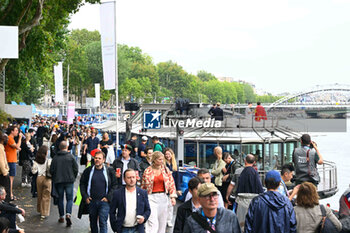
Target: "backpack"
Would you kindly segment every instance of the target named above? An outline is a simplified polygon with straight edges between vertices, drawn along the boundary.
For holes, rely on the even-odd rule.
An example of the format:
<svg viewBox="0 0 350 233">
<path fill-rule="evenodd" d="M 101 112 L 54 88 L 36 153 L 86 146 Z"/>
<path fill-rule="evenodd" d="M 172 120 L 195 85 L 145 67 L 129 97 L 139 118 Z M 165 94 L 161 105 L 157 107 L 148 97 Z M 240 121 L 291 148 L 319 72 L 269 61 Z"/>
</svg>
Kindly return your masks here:
<svg viewBox="0 0 350 233">
<path fill-rule="evenodd" d="M 321 210 L 322 214 L 322 219 L 318 228 L 316 232 L 323 233 L 337 233 L 339 232 L 333 223 L 328 217 L 327 219 L 325 207 L 322 205 L 320 205 Z"/>
<path fill-rule="evenodd" d="M 161 142 L 156 143 L 162 147 L 162 153 L 164 153 L 165 148 L 166 148 L 164 144 Z"/>
</svg>

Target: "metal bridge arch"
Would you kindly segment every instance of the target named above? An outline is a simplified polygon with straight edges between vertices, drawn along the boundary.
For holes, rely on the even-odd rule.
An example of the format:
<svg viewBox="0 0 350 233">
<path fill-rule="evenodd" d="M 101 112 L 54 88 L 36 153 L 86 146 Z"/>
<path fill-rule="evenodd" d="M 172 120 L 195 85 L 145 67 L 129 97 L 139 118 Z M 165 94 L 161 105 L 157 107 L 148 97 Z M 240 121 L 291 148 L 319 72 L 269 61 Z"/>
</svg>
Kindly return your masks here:
<svg viewBox="0 0 350 233">
<path fill-rule="evenodd" d="M 302 96 L 309 94 L 320 92 L 333 91 L 341 91 L 350 92 L 350 85 L 342 84 L 332 84 L 334 85 L 329 85 L 317 86 L 314 88 L 310 90 L 300 92 L 289 95 L 282 98 L 276 101 L 269 106 L 268 105 L 268 109 L 270 109 L 282 104 L 294 98 Z"/>
</svg>

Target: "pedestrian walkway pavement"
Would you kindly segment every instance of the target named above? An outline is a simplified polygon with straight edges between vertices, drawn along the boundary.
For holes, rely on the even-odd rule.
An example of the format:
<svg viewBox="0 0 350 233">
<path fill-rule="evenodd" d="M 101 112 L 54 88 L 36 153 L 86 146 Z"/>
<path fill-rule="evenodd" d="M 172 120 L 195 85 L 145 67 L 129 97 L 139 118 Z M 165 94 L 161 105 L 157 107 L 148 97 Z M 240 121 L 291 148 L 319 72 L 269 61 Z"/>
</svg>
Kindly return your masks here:
<svg viewBox="0 0 350 233">
<path fill-rule="evenodd" d="M 17 218 L 17 223 L 18 227 L 23 228 L 26 233 L 40 232 L 41 233 L 64 233 L 68 232 L 73 233 L 86 233 L 90 232 L 88 215 L 83 215 L 81 219 L 77 219 L 78 210 L 78 206 L 73 204 L 72 217 L 72 227 L 66 227 L 66 223 L 58 223 L 59 216 L 58 211 L 58 207 L 53 204 L 53 198 L 51 201 L 50 216 L 43 220 L 41 220 L 40 215 L 36 210 L 37 198 L 33 198 L 29 187 L 21 187 L 21 176 L 22 170 L 20 166 L 17 166 L 17 173 L 14 182 L 14 186 L 13 191 L 18 200 L 13 202 L 15 204 L 22 208 L 26 211 L 25 222 L 20 223 Z M 78 176 L 74 185 L 74 196 L 75 196 L 79 185 L 80 177 L 84 169 L 84 166 L 79 166 L 79 172 Z M 110 223 L 108 219 L 108 232 L 113 232 L 110 226 Z M 173 230 L 171 229 L 167 229 L 167 233 L 171 233 Z"/>
</svg>

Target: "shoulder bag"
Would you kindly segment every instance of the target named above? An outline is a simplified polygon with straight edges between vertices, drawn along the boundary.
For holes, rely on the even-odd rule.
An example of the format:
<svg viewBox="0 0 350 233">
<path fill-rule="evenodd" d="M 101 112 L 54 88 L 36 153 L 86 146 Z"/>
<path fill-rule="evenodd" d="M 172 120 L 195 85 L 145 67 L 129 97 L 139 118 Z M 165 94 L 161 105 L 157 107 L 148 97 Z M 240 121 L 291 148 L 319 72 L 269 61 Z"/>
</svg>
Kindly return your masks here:
<svg viewBox="0 0 350 233">
<path fill-rule="evenodd" d="M 325 207 L 322 205 L 320 205 L 321 210 L 322 214 L 322 219 L 319 226 L 318 225 L 318 230 L 315 232 L 324 233 L 337 233 L 339 232 L 335 226 L 334 225 L 332 221 L 328 218 L 327 219 Z"/>
<path fill-rule="evenodd" d="M 204 229 L 210 232 L 211 233 L 217 233 L 216 231 L 209 226 L 208 222 L 204 219 L 196 212 L 192 212 L 191 215 L 196 222 Z"/>
<path fill-rule="evenodd" d="M 52 178 L 52 176 L 50 172 L 50 169 L 49 162 L 47 159 L 46 164 L 46 169 L 45 174 L 46 178 Z"/>
</svg>

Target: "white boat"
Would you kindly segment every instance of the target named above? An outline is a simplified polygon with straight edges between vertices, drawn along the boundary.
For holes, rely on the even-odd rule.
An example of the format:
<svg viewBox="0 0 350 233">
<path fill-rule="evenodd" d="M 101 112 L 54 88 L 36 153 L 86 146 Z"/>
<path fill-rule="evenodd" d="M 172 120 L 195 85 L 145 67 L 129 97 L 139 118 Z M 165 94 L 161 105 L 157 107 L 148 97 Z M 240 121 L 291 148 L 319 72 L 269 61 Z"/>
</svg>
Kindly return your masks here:
<svg viewBox="0 0 350 233">
<path fill-rule="evenodd" d="M 300 138 L 302 134 L 287 128 L 280 125 L 278 119 L 270 118 L 260 122 L 256 122 L 252 115 L 246 117 L 228 110 L 224 111 L 224 120 L 219 122 L 212 119 L 208 113 L 209 106 L 201 106 L 198 104 L 190 104 L 187 114 L 179 114 L 179 110 L 176 110 L 174 104 L 144 104 L 128 122 L 131 133 L 149 137 L 156 136 L 168 147 L 174 149 L 180 167 L 187 165 L 194 167 L 209 168 L 214 163 L 215 159 L 213 152 L 214 147 L 220 145 L 224 152 L 228 152 L 232 154 L 238 163 L 243 163 L 243 157 L 247 154 L 255 154 L 258 160 L 258 171 L 263 179 L 266 172 L 272 169 L 281 169 L 282 165 L 288 163 L 292 163 L 292 155 L 294 148 L 300 146 Z M 333 195 L 338 191 L 337 182 L 337 169 L 335 163 L 325 160 L 323 165 L 318 165 L 318 169 L 321 179 L 318 189 L 319 194 L 322 199 Z M 157 112 L 161 114 L 160 123 L 161 125 L 159 129 L 144 129 L 144 116 L 150 112 Z M 126 122 L 120 122 L 118 127 L 120 143 L 125 143 L 126 133 Z M 116 131 L 115 122 L 105 122 L 107 123 L 93 126 L 104 131 Z"/>
</svg>

